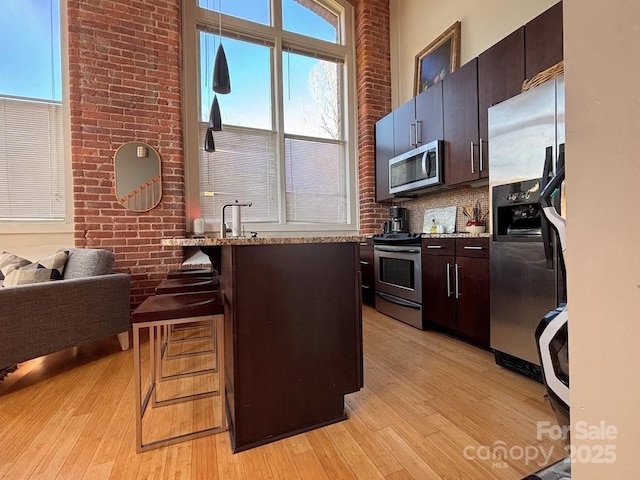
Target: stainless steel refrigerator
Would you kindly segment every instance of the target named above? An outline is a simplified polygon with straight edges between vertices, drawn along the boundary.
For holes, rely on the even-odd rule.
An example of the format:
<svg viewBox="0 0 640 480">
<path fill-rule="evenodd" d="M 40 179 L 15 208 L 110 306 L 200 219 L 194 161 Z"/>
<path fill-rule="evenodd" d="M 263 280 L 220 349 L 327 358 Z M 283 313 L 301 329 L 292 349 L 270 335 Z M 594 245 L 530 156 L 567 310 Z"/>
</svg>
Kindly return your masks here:
<svg viewBox="0 0 640 480">
<path fill-rule="evenodd" d="M 542 318 L 564 300 L 564 292 L 560 290 L 562 272 L 560 266 L 555 235 L 542 214 L 538 201 L 540 191 L 555 172 L 557 164 L 564 161 L 564 78 L 558 77 L 489 109 L 489 132 L 491 239 L 491 346 L 495 353 L 497 363 L 537 379 L 541 378 L 534 331 Z"/>
</svg>

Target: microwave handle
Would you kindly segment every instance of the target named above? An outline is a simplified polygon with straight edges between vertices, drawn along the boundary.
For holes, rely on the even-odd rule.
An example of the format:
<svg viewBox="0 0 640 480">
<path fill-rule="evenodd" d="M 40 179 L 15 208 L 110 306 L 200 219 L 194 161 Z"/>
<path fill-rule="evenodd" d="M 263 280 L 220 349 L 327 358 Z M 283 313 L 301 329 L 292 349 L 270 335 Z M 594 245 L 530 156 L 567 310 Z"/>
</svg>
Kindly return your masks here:
<svg viewBox="0 0 640 480">
<path fill-rule="evenodd" d="M 431 174 L 431 162 L 428 162 L 429 153 L 428 149 L 427 151 L 423 152 L 421 166 L 422 164 L 422 173 L 425 179 L 426 178 L 430 178 Z"/>
</svg>

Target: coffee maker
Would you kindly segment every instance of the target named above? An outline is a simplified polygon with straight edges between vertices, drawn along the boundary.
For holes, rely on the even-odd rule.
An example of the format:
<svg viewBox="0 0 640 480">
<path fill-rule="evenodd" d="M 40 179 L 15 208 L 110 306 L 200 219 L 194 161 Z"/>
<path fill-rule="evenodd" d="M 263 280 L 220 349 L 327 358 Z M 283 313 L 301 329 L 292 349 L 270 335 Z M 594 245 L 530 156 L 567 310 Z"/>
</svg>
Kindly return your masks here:
<svg viewBox="0 0 640 480">
<path fill-rule="evenodd" d="M 402 207 L 392 206 L 390 208 L 391 226 L 391 232 L 393 233 L 408 232 L 407 209 Z"/>
</svg>

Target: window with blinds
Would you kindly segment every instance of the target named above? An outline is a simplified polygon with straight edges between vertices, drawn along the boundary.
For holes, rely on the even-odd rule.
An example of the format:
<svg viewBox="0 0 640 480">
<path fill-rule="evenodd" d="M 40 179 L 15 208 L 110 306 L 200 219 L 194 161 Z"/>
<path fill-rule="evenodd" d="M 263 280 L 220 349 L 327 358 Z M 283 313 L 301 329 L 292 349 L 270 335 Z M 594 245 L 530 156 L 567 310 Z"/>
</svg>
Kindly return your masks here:
<svg viewBox="0 0 640 480">
<path fill-rule="evenodd" d="M 21 220 L 49 220 L 64 219 L 65 206 L 64 199 L 64 185 L 62 105 L 58 102 L 37 102 L 0 98 L 0 221 Z"/>
<path fill-rule="evenodd" d="M 208 230 L 216 231 L 221 220 L 221 206 L 236 201 L 254 204 L 242 211 L 242 223 L 254 223 L 251 228 L 259 231 L 261 223 L 272 225 L 272 231 L 289 224 L 292 230 L 341 230 L 357 228 L 355 146 L 347 139 L 355 138 L 355 110 L 349 104 L 348 86 L 353 76 L 353 52 L 347 41 L 346 29 L 353 24 L 346 20 L 347 13 L 352 14 L 350 4 L 342 1 L 305 1 L 273 0 L 282 3 L 271 12 L 280 12 L 282 18 L 269 20 L 269 25 L 252 17 L 250 8 L 239 8 L 212 16 L 219 4 L 205 0 L 198 0 L 199 7 L 193 9 L 193 35 L 186 27 L 185 38 L 196 38 L 197 53 L 192 72 L 185 71 L 185 83 L 197 91 L 197 137 L 189 134 L 195 119 L 189 117 L 185 129 L 187 142 L 199 143 L 188 147 L 198 158 L 198 186 L 197 208 L 189 208 L 205 220 Z M 220 43 L 224 46 L 232 85 L 230 94 L 217 95 L 224 129 L 213 132 L 215 152 L 208 153 L 203 149 L 210 107 L 214 97 L 211 84 L 215 54 Z"/>
<path fill-rule="evenodd" d="M 242 216 L 244 222 L 278 222 L 278 191 L 276 153 L 276 136 L 273 132 L 229 127 L 216 134 L 216 151 L 211 153 L 200 150 L 199 171 L 201 200 L 200 205 L 201 218 L 217 223 L 221 222 L 221 209 L 223 205 L 237 200 L 241 203 L 253 203 L 252 207 L 243 209 Z M 200 123 L 199 140 L 202 145 L 207 127 L 207 123 Z"/>
<path fill-rule="evenodd" d="M 0 44 L 12 46 L 1 50 L 2 64 L 0 78 L 0 222 L 33 222 L 65 219 L 64 143 L 60 16 L 61 8 L 65 8 L 64 0 L 8 0 L 0 2 Z"/>
</svg>

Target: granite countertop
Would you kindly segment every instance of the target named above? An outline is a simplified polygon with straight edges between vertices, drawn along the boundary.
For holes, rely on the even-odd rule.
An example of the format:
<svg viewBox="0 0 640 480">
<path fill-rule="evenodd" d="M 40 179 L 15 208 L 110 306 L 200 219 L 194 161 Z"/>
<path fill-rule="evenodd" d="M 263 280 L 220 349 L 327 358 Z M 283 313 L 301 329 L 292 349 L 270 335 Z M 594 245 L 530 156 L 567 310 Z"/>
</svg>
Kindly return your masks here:
<svg viewBox="0 0 640 480">
<path fill-rule="evenodd" d="M 198 238 L 165 238 L 161 240 L 161 246 L 213 246 L 236 245 L 265 245 L 288 244 L 319 243 L 339 243 L 360 242 L 365 240 L 364 236 L 355 235 L 353 236 L 321 236 L 299 237 L 259 237 L 253 238 L 249 237 L 227 238 L 216 238 L 212 237 Z"/>
<path fill-rule="evenodd" d="M 457 232 L 452 233 L 434 234 L 422 233 L 421 239 L 436 238 L 490 238 L 492 234 L 487 232 L 481 233 Z M 365 239 L 373 239 L 373 235 L 370 234 L 363 237 Z"/>
<path fill-rule="evenodd" d="M 454 233 L 444 234 L 435 234 L 423 233 L 422 236 L 423 239 L 434 238 L 487 238 L 491 237 L 491 234 L 486 232 L 482 233 L 455 232 Z"/>
</svg>

